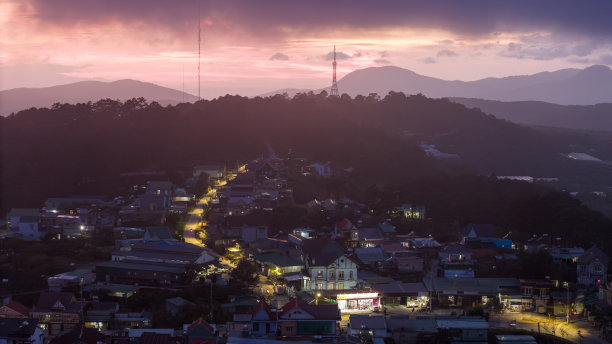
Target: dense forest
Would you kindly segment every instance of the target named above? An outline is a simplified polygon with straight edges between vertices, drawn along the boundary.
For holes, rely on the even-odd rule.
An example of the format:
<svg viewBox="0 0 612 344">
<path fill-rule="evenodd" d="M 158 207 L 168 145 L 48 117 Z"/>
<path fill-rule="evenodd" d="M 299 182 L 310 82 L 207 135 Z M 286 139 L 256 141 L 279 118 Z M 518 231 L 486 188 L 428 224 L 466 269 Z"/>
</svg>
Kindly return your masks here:
<svg viewBox="0 0 612 344">
<path fill-rule="evenodd" d="M 605 138 L 591 138 L 573 133 L 540 130 L 517 125 L 449 101 L 392 92 L 382 98 L 377 95 L 329 97 L 325 94 L 299 94 L 292 98 L 281 95 L 251 98 L 232 96 L 164 107 L 141 98 L 122 102 L 106 99 L 94 103 L 56 104 L 51 108 L 25 110 L 0 120 L 2 139 L 2 212 L 17 206 L 39 206 L 45 198 L 78 194 L 111 195 L 131 180 L 124 173 L 185 171 L 186 176 L 193 165 L 210 162 L 224 162 L 230 165 L 268 154 L 268 146 L 281 156 L 305 157 L 312 161 L 332 161 L 335 166 L 356 168 L 350 182 L 343 189 L 352 196 L 367 199 L 367 190 L 390 185 L 400 193 L 390 200 L 424 203 L 434 218 L 441 219 L 440 226 L 455 222 L 491 222 L 508 229 L 556 233 L 578 230 L 579 222 L 603 236 L 610 229 L 608 220 L 586 208 L 573 198 L 545 187 L 523 183 L 498 181 L 488 175 L 527 175 L 559 178 L 561 183 L 572 184 L 612 185 L 612 176 L 608 165 L 583 163 L 569 160 L 563 156 L 577 147 L 597 147 L 600 157 L 612 157 Z M 458 154 L 461 158 L 442 160 L 428 157 L 418 145 L 424 141 L 435 144 L 441 151 Z M 575 220 L 563 220 L 573 216 Z"/>
</svg>

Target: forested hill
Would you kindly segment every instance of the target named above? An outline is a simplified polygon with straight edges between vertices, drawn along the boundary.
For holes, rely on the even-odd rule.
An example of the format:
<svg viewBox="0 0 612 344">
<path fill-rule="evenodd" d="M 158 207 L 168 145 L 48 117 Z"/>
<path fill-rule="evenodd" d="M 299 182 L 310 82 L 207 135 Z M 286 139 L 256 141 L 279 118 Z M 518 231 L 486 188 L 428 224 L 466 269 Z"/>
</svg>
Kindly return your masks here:
<svg viewBox="0 0 612 344">
<path fill-rule="evenodd" d="M 433 100 L 420 95 L 411 96 L 393 92 L 381 99 L 376 95 L 332 98 L 322 94 L 300 94 L 290 99 L 279 95 L 265 98 L 249 98 L 234 96 L 164 107 L 141 98 L 120 102 L 107 99 L 85 104 L 56 104 L 51 108 L 25 110 L 6 118 L 1 118 L 3 147 L 2 209 L 19 206 L 37 206 L 46 197 L 79 194 L 110 194 L 114 192 L 110 180 L 126 172 L 190 169 L 193 165 L 205 162 L 228 162 L 243 161 L 265 154 L 268 142 L 281 156 L 291 150 L 295 156 L 317 161 L 332 161 L 335 165 L 355 167 L 355 175 L 366 183 L 392 183 L 413 180 L 430 175 L 472 172 L 482 174 L 524 174 L 540 176 L 566 175 L 574 179 L 589 170 L 588 181 L 604 178 L 596 166 L 577 164 L 563 157 L 569 148 L 562 138 L 510 123 L 446 100 Z M 460 158 L 445 162 L 427 157 L 419 147 L 421 141 L 437 144 L 442 151 L 459 154 Z"/>
</svg>

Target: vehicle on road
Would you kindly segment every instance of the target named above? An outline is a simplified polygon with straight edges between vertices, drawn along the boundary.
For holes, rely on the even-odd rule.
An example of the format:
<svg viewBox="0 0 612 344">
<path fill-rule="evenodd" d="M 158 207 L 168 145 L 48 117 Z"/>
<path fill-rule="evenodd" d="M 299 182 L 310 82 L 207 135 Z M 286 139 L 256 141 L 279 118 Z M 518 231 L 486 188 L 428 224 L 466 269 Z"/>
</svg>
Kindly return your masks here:
<svg viewBox="0 0 612 344">
<path fill-rule="evenodd" d="M 509 324 L 510 327 L 516 327 L 517 323 L 517 321 L 515 320 L 511 320 Z"/>
</svg>

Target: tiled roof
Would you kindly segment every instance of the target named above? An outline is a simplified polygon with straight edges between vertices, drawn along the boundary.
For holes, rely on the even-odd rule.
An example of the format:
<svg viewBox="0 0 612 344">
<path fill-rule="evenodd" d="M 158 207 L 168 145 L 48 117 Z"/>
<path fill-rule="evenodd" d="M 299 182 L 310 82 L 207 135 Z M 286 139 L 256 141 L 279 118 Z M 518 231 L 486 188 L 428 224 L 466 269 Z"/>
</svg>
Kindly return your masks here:
<svg viewBox="0 0 612 344">
<path fill-rule="evenodd" d="M 317 305 L 309 304 L 299 298 L 295 298 L 286 304 L 281 308 L 280 317 L 286 314 L 295 308 L 299 308 L 311 315 L 317 320 L 339 320 L 340 315 L 337 304 L 321 304 Z"/>
<path fill-rule="evenodd" d="M 102 343 L 106 342 L 107 337 L 93 328 L 87 328 L 80 326 L 77 326 L 69 332 L 55 338 L 49 344 L 93 344 Z"/>
<path fill-rule="evenodd" d="M 267 314 L 269 318 L 269 319 L 273 319 L 273 315 L 271 310 L 269 306 L 264 299 L 261 299 L 257 305 L 253 310 L 252 316 L 255 317 L 259 311 L 260 309 L 264 309 L 264 310 Z"/>
<path fill-rule="evenodd" d="M 29 313 L 29 309 L 20 303 L 16 301 L 12 301 L 7 304 L 4 306 L 11 309 L 16 312 L 25 316 L 28 316 Z"/>
<path fill-rule="evenodd" d="M 586 251 L 578 258 L 577 263 L 582 263 L 587 264 L 592 262 L 598 260 L 604 264 L 607 264 L 609 261 L 609 257 L 600 249 L 595 245 L 594 244 L 591 248 Z"/>
<path fill-rule="evenodd" d="M 58 301 L 65 307 L 68 309 L 74 303 L 76 303 L 76 301 L 73 294 L 68 292 L 45 292 L 40 293 L 36 308 L 37 310 L 48 309 L 52 308 Z"/>
<path fill-rule="evenodd" d="M 476 224 L 470 223 L 461 231 L 461 235 L 465 237 L 465 236 L 469 235 L 470 231 L 473 229 L 476 234 L 478 238 L 497 238 L 498 236 L 493 225 L 491 224 Z"/>
</svg>

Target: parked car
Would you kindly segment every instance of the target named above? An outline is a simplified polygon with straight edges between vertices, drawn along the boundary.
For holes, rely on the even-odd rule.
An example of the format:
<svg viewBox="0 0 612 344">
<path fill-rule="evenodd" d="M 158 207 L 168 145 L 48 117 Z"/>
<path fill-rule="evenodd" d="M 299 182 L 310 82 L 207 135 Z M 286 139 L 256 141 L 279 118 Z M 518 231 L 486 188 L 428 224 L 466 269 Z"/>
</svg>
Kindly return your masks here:
<svg viewBox="0 0 612 344">
<path fill-rule="evenodd" d="M 516 327 L 517 323 L 517 321 L 515 320 L 511 320 L 509 324 L 510 327 Z"/>
</svg>

